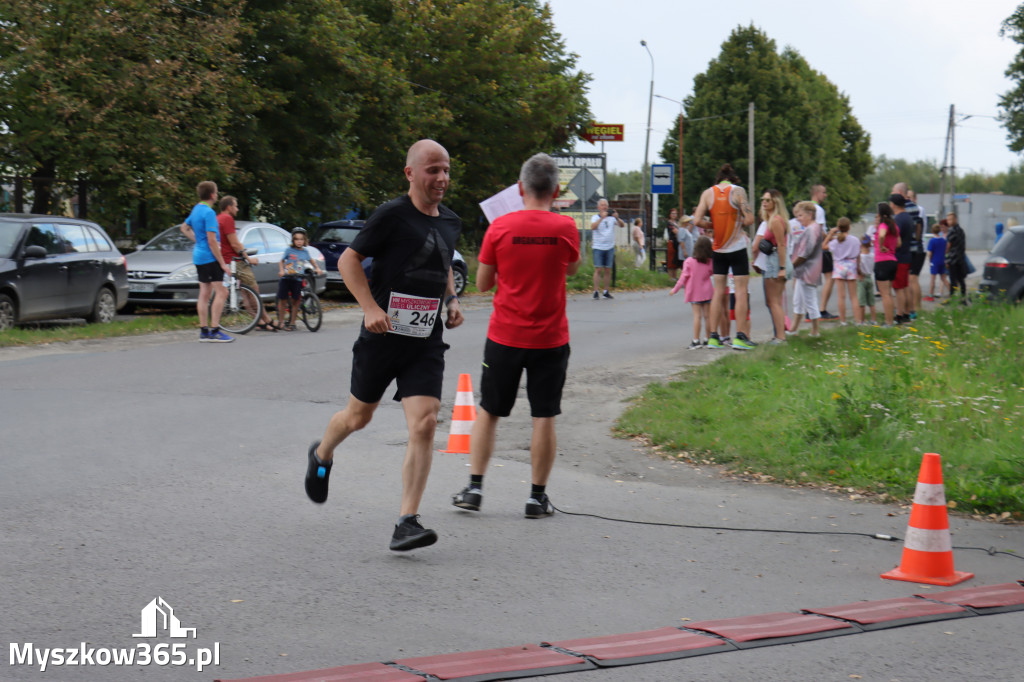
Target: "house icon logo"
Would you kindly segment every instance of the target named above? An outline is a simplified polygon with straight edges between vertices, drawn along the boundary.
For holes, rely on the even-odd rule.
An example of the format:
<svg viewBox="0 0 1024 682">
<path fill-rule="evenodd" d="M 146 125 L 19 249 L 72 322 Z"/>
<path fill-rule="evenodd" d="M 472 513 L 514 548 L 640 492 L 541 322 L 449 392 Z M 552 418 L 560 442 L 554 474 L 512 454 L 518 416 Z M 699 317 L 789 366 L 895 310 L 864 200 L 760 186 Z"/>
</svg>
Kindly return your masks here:
<svg viewBox="0 0 1024 682">
<path fill-rule="evenodd" d="M 141 610 L 141 633 L 131 635 L 138 638 L 148 638 L 157 637 L 159 630 L 165 631 L 171 638 L 187 638 L 190 632 L 192 639 L 196 638 L 196 628 L 183 628 L 179 620 L 174 614 L 173 608 L 159 595 Z"/>
</svg>

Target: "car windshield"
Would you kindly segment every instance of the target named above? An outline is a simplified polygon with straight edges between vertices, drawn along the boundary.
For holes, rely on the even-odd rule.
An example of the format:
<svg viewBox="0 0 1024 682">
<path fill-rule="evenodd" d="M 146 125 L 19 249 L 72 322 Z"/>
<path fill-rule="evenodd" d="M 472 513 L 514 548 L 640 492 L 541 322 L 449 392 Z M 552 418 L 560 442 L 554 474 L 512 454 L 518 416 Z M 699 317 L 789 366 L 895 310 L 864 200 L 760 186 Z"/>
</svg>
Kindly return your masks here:
<svg viewBox="0 0 1024 682">
<path fill-rule="evenodd" d="M 359 232 L 359 228 L 353 227 L 330 227 L 328 228 L 321 228 L 315 235 L 312 241 L 324 242 L 351 243 Z"/>
<path fill-rule="evenodd" d="M 147 242 L 141 250 L 144 251 L 164 251 L 191 252 L 194 243 L 184 235 L 178 226 L 175 226 L 166 230 Z"/>
<path fill-rule="evenodd" d="M 11 257 L 22 226 L 22 224 L 17 222 L 4 221 L 0 221 L 0 257 L 10 258 Z"/>
</svg>

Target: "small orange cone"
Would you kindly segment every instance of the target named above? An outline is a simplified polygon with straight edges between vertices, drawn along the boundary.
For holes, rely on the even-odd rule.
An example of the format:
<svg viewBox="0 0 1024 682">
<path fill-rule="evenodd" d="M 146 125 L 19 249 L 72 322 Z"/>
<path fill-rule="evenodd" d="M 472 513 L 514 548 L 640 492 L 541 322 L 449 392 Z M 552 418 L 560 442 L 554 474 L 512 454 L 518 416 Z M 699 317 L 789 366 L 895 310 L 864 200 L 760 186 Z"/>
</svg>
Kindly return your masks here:
<svg viewBox="0 0 1024 682">
<path fill-rule="evenodd" d="M 882 574 L 881 578 L 944 586 L 951 586 L 973 578 L 973 573 L 955 571 L 950 536 L 940 456 L 934 453 L 925 453 L 923 457 L 908 525 L 901 564 L 897 568 Z"/>
<path fill-rule="evenodd" d="M 460 374 L 457 387 L 457 393 L 452 415 L 449 439 L 447 449 L 441 452 L 447 453 L 468 454 L 470 450 L 470 436 L 476 417 L 476 411 L 471 382 L 471 376 L 467 374 Z"/>
</svg>

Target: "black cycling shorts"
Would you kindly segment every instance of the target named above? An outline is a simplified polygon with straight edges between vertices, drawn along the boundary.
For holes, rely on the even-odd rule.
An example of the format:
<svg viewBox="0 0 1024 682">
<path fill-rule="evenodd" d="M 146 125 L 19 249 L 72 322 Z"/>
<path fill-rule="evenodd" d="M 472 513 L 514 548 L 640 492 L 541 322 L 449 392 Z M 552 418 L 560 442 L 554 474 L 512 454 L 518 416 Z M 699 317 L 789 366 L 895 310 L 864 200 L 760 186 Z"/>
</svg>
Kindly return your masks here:
<svg viewBox="0 0 1024 682">
<path fill-rule="evenodd" d="M 222 282 L 225 275 L 223 268 L 217 261 L 198 265 L 196 264 L 197 278 L 200 283 Z"/>
<path fill-rule="evenodd" d="M 379 402 L 392 381 L 397 381 L 397 390 L 393 400 L 400 401 L 403 397 L 418 396 L 429 396 L 441 399 L 444 365 L 444 353 L 450 347 L 439 338 L 417 339 L 389 333 L 384 335 L 369 337 L 359 336 L 354 344 L 350 388 L 351 394 L 360 401 L 371 404 Z"/>
<path fill-rule="evenodd" d="M 895 281 L 897 269 L 897 261 L 882 261 L 874 263 L 875 282 L 890 281 L 888 282 Z"/>
<path fill-rule="evenodd" d="M 713 251 L 712 255 L 713 275 L 728 275 L 731 267 L 733 276 L 749 276 L 749 260 L 746 248 L 744 248 L 729 252 L 721 252 Z"/>
<path fill-rule="evenodd" d="M 544 418 L 557 416 L 561 412 L 560 405 L 570 353 L 569 344 L 549 349 L 525 349 L 507 346 L 486 339 L 480 390 L 481 397 L 480 406 L 490 414 L 500 417 L 509 417 L 516 400 L 522 374 L 525 368 L 527 379 L 526 389 L 532 417 Z"/>
<path fill-rule="evenodd" d="M 832 273 L 834 268 L 833 260 L 833 256 L 831 252 L 823 250 L 822 255 L 822 273 L 825 274 Z"/>
</svg>

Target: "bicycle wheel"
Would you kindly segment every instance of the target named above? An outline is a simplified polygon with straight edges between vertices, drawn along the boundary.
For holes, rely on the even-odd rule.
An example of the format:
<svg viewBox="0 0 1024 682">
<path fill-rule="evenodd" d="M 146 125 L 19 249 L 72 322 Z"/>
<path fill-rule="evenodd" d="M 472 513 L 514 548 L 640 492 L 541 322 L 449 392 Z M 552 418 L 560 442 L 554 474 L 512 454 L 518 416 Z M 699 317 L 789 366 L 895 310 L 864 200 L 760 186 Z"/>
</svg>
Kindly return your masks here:
<svg viewBox="0 0 1024 682">
<path fill-rule="evenodd" d="M 255 291 L 245 285 L 238 285 L 235 304 L 232 306 L 230 294 L 225 304 L 220 321 L 220 327 L 229 333 L 244 334 L 252 330 L 260 319 L 262 312 L 262 301 Z"/>
<path fill-rule="evenodd" d="M 310 290 L 304 290 L 300 304 L 300 309 L 303 322 L 310 332 L 317 332 L 322 323 L 322 308 L 318 296 Z"/>
</svg>

